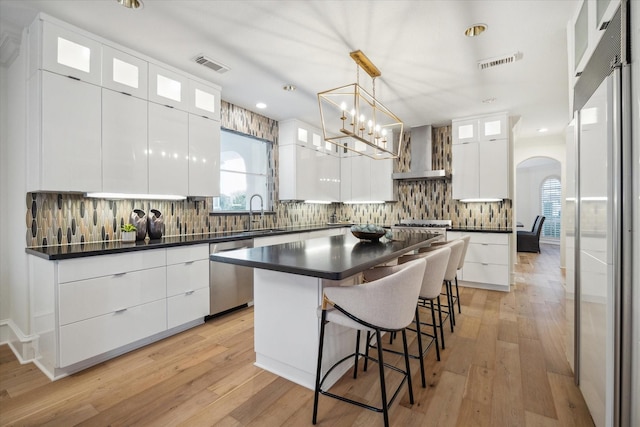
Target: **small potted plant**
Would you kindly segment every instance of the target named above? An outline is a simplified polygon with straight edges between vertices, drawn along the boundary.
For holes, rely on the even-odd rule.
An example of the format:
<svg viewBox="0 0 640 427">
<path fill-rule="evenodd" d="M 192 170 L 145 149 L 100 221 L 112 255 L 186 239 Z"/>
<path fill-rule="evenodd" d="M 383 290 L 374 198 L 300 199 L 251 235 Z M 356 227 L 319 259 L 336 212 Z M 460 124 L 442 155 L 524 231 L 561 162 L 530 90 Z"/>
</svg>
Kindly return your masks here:
<svg viewBox="0 0 640 427">
<path fill-rule="evenodd" d="M 132 224 L 128 223 L 121 225 L 121 241 L 123 242 L 127 242 L 127 243 L 136 241 L 136 227 Z"/>
</svg>

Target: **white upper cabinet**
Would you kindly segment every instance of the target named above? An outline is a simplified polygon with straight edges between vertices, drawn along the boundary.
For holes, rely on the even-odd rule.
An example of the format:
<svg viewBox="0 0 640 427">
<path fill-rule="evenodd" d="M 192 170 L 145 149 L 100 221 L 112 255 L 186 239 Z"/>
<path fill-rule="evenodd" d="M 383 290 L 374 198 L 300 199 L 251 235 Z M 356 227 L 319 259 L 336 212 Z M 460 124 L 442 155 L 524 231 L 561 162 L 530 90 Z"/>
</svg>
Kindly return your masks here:
<svg viewBox="0 0 640 427">
<path fill-rule="evenodd" d="M 161 105 L 149 103 L 148 108 L 149 123 L 148 130 L 149 194 L 184 195 L 188 194 L 189 143 L 188 138 L 189 133 L 188 124 L 188 113 Z"/>
<path fill-rule="evenodd" d="M 102 188 L 103 192 L 133 193 L 146 194 L 148 189 L 147 140 L 148 140 L 147 111 L 148 102 L 144 100 L 107 89 L 102 89 Z"/>
<path fill-rule="evenodd" d="M 478 119 L 467 119 L 465 120 L 454 120 L 452 123 L 452 143 L 455 144 L 467 142 L 473 142 L 478 141 Z"/>
<path fill-rule="evenodd" d="M 219 171 L 220 163 L 220 122 L 195 115 L 189 114 L 189 196 L 212 196 L 217 197 L 220 193 L 220 175 Z"/>
<path fill-rule="evenodd" d="M 37 20 L 30 30 L 36 33 L 32 39 L 33 55 L 30 59 L 35 66 L 31 71 L 39 68 L 51 71 L 61 75 L 73 77 L 89 83 L 101 85 L 101 50 L 102 46 L 100 42 L 47 21 Z M 40 49 L 37 48 L 39 42 Z"/>
<path fill-rule="evenodd" d="M 187 97 L 187 89 L 188 79 L 182 75 L 166 69 L 151 63 L 149 65 L 149 88 L 148 99 L 153 102 L 187 111 L 188 102 Z"/>
<path fill-rule="evenodd" d="M 46 71 L 38 71 L 30 80 L 31 111 L 29 125 L 28 169 L 28 191 L 58 191 L 62 190 L 84 192 L 101 190 L 101 87 Z"/>
<path fill-rule="evenodd" d="M 464 199 L 510 199 L 510 174 L 509 119 L 507 113 L 497 113 L 489 115 L 467 118 L 452 121 L 452 128 L 454 135 L 454 143 L 452 147 L 452 198 L 457 200 Z M 474 137 L 464 129 L 475 129 L 476 133 Z"/>
<path fill-rule="evenodd" d="M 214 86 L 206 85 L 190 79 L 188 82 L 188 111 L 193 114 L 199 115 L 214 120 L 220 120 L 220 89 Z"/>
<path fill-rule="evenodd" d="M 146 100 L 148 92 L 148 62 L 108 46 L 103 46 L 102 51 L 102 66 L 103 86 L 112 90 L 135 96 Z"/>
<path fill-rule="evenodd" d="M 508 137 L 508 118 L 506 113 L 496 115 L 488 116 L 480 118 L 478 127 L 479 133 L 479 140 L 489 140 L 504 139 Z"/>
<path fill-rule="evenodd" d="M 27 155 L 29 159 L 27 185 L 29 191 L 71 191 L 214 196 L 219 195 L 220 88 L 214 84 L 207 84 L 168 66 L 159 65 L 152 59 L 44 14 L 39 14 L 28 30 L 28 138 Z M 189 113 L 208 121 L 189 120 Z"/>
</svg>

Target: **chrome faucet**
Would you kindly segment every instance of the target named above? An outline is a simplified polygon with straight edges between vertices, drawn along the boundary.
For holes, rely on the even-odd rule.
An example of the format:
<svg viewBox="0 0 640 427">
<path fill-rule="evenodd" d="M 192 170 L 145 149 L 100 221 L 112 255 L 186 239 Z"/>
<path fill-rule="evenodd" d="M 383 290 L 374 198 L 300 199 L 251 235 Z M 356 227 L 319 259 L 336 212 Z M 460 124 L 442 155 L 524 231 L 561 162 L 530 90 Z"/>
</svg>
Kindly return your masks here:
<svg viewBox="0 0 640 427">
<path fill-rule="evenodd" d="M 263 199 L 261 195 L 256 193 L 257 194 L 253 194 L 250 198 L 249 207 L 249 220 L 248 231 L 252 231 L 252 224 L 254 221 L 253 217 L 253 213 L 252 202 L 255 197 L 259 197 L 260 201 L 261 219 L 264 216 Z"/>
</svg>

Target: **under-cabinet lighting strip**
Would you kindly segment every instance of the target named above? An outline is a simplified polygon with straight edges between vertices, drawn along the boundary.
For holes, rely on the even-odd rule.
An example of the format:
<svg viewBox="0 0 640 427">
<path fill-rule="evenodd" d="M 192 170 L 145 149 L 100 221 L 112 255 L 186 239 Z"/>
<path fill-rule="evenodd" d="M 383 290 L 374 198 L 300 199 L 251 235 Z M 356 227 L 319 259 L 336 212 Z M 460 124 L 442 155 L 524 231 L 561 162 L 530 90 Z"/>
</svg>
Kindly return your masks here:
<svg viewBox="0 0 640 427">
<path fill-rule="evenodd" d="M 155 200 L 185 200 L 187 196 L 175 195 L 147 194 L 138 194 L 118 193 L 96 192 L 94 193 L 85 193 L 85 197 L 90 198 L 115 199 L 132 199 Z"/>
</svg>

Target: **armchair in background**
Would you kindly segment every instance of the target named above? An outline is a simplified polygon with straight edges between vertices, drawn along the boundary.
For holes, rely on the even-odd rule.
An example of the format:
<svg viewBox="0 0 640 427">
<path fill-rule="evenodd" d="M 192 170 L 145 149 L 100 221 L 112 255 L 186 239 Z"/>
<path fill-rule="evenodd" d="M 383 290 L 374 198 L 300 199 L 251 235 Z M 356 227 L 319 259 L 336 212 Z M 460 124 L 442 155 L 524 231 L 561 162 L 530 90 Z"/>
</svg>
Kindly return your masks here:
<svg viewBox="0 0 640 427">
<path fill-rule="evenodd" d="M 539 242 L 543 224 L 546 217 L 538 215 L 535 221 L 531 231 L 517 231 L 517 252 L 529 252 L 540 253 L 540 249 Z"/>
</svg>

